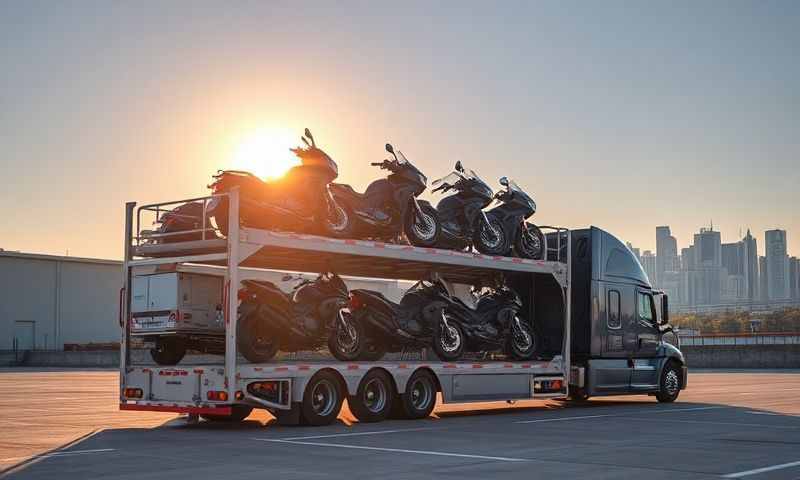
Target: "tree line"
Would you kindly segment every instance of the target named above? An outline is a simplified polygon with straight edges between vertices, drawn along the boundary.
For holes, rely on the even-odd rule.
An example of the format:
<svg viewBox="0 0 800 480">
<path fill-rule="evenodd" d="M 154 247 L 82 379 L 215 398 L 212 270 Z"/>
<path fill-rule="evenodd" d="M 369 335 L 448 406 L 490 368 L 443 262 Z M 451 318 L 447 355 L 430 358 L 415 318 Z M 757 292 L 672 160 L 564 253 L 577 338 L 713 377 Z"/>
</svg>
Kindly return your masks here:
<svg viewBox="0 0 800 480">
<path fill-rule="evenodd" d="M 720 313 L 702 314 L 677 314 L 671 315 L 670 322 L 675 327 L 692 329 L 704 334 L 717 333 L 750 333 L 752 320 L 759 320 L 756 327 L 756 331 L 762 333 L 771 333 L 800 332 L 800 308 L 789 308 L 782 310 L 777 310 L 770 313 L 737 312 L 733 311 Z"/>
</svg>

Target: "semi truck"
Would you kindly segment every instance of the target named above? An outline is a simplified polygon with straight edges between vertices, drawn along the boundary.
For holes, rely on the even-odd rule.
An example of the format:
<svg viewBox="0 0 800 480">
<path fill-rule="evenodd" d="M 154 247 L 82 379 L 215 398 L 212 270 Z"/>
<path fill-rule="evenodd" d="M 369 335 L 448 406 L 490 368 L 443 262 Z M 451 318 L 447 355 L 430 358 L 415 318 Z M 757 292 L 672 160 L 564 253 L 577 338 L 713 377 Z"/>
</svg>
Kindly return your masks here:
<svg viewBox="0 0 800 480">
<path fill-rule="evenodd" d="M 126 204 L 124 283 L 120 293 L 121 354 L 119 396 L 121 410 L 143 410 L 185 413 L 192 422 L 198 419 L 240 421 L 254 409 L 268 409 L 281 423 L 323 425 L 335 420 L 345 399 L 359 421 L 377 421 L 387 418 L 422 418 L 430 415 L 437 401 L 456 403 L 554 398 L 582 401 L 592 396 L 650 394 L 662 402 L 673 402 L 687 385 L 687 366 L 676 335 L 670 330 L 667 295 L 653 288 L 636 257 L 613 235 L 597 227 L 574 230 L 545 226 L 545 258 L 541 260 L 489 256 L 471 252 L 425 248 L 354 239 L 348 240 L 243 227 L 239 218 L 239 193 L 235 190 L 227 194 L 138 206 L 133 201 Z M 535 359 L 519 363 L 496 355 L 484 355 L 457 362 L 442 362 L 415 351 L 378 361 L 340 362 L 324 356 L 283 356 L 266 363 L 249 363 L 237 354 L 237 296 L 241 282 L 251 270 L 321 273 L 330 270 L 347 277 L 415 281 L 437 276 L 455 284 L 476 285 L 501 275 L 520 295 L 538 345 Z M 172 324 L 158 331 L 171 318 L 155 319 L 141 303 L 142 278 L 150 278 L 148 289 L 158 288 L 159 279 L 190 269 L 215 268 L 222 276 L 221 291 L 172 282 L 187 291 L 213 328 L 196 334 L 216 336 L 217 355 L 205 355 L 194 361 L 189 355 L 171 367 L 155 364 L 133 351 L 145 335 L 152 341 L 182 333 Z M 164 212 L 188 202 L 201 202 L 203 219 L 210 201 L 222 196 L 229 197 L 228 230 L 225 239 L 206 220 L 191 241 L 167 241 L 142 229 L 148 218 L 158 219 Z"/>
</svg>

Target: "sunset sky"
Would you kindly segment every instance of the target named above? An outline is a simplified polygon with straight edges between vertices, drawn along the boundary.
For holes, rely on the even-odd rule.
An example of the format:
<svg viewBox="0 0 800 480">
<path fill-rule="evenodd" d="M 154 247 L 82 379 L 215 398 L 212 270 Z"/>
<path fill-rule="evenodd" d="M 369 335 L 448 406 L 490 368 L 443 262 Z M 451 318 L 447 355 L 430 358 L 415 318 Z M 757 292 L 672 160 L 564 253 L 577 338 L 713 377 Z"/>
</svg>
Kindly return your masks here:
<svg viewBox="0 0 800 480">
<path fill-rule="evenodd" d="M 205 194 L 212 172 L 239 164 L 243 146 L 259 135 L 273 139 L 281 151 L 298 143 L 303 127 L 310 127 L 319 143 L 339 164 L 340 181 L 361 189 L 383 173 L 367 164 L 384 158 L 383 144 L 391 142 L 431 179 L 446 175 L 458 159 L 497 188 L 498 176 L 511 176 L 536 199 L 539 209 L 532 222 L 576 228 L 595 224 L 644 249 L 655 248 L 655 225 L 670 224 L 681 248 L 688 245 L 694 232 L 711 221 L 727 243 L 750 227 L 763 255 L 764 229 L 787 228 L 790 255 L 800 255 L 800 60 L 800 2 L 436 2 L 88 2 L 0 2 L 0 166 L 3 176 L 0 249 L 121 259 L 124 203 L 164 201 Z"/>
</svg>

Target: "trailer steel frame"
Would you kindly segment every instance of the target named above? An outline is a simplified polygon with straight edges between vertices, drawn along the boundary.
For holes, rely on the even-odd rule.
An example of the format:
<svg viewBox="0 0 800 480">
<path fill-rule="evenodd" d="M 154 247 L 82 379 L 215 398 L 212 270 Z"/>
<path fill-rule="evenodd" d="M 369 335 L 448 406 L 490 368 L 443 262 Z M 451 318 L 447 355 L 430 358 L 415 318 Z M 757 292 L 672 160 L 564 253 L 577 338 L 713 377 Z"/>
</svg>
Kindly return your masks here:
<svg viewBox="0 0 800 480">
<path fill-rule="evenodd" d="M 545 227 L 556 231 L 558 242 L 554 260 L 532 260 L 359 240 L 340 240 L 316 236 L 240 227 L 238 188 L 230 193 L 140 206 L 137 212 L 135 202 L 126 203 L 123 289 L 121 293 L 120 408 L 127 410 L 157 410 L 193 414 L 230 412 L 232 404 L 245 404 L 274 411 L 290 409 L 293 401 L 302 397 L 305 386 L 315 373 L 324 370 L 336 371 L 349 394 L 355 394 L 361 379 L 370 369 L 381 368 L 391 376 L 397 393 L 403 393 L 406 381 L 417 369 L 428 369 L 436 378 L 445 403 L 500 400 L 511 400 L 568 396 L 572 370 L 570 362 L 571 290 L 571 233 L 566 229 Z M 288 271 L 319 272 L 333 270 L 340 274 L 360 277 L 411 280 L 426 278 L 435 273 L 454 283 L 476 283 L 502 272 L 519 272 L 551 276 L 560 286 L 563 304 L 563 329 L 561 354 L 548 361 L 442 362 L 438 361 L 320 362 L 272 362 L 264 364 L 239 364 L 237 360 L 237 296 L 241 267 Z M 224 267 L 225 356 L 223 365 L 178 365 L 174 367 L 136 366 L 131 363 L 130 307 L 132 277 L 137 270 L 159 268 L 184 263 Z M 229 205 L 227 238 L 221 239 L 203 218 L 202 239 L 188 242 L 170 243 L 151 242 L 165 235 L 145 236 L 141 228 L 142 211 L 156 212 L 156 218 L 169 207 L 192 201 L 202 201 L 204 218 L 209 200 L 226 196 Z M 246 385 L 257 380 L 287 381 L 289 402 L 270 402 L 249 393 Z M 535 393 L 534 380 L 562 379 L 562 388 L 559 392 Z M 143 389 L 142 399 L 132 399 L 125 396 L 125 389 L 132 386 Z M 210 392 L 226 391 L 227 401 L 207 399 Z M 566 258 L 560 258 L 562 236 L 566 244 Z"/>
</svg>

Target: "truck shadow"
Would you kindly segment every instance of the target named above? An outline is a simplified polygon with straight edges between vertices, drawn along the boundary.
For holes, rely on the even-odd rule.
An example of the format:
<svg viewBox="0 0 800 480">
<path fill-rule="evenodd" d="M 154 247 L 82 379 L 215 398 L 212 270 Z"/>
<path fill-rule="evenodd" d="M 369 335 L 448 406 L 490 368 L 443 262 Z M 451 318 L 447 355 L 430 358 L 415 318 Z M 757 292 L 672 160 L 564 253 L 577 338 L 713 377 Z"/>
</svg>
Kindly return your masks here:
<svg viewBox="0 0 800 480">
<path fill-rule="evenodd" d="M 103 476 L 103 471 L 112 476 L 122 468 L 135 468 L 143 475 L 157 476 L 165 464 L 172 470 L 185 463 L 207 462 L 219 465 L 236 459 L 237 465 L 264 465 L 270 455 L 281 455 L 281 449 L 267 448 L 267 442 L 305 438 L 326 438 L 318 441 L 340 441 L 330 437 L 368 435 L 385 432 L 393 435 L 376 437 L 384 440 L 401 438 L 411 444 L 435 431 L 443 443 L 481 430 L 482 426 L 491 425 L 511 429 L 517 423 L 535 423 L 543 428 L 551 423 L 577 425 L 571 421 L 604 417 L 635 418 L 654 413 L 674 412 L 668 417 L 683 422 L 700 424 L 712 434 L 720 434 L 733 425 L 768 428 L 775 432 L 800 433 L 800 416 L 772 411 L 767 408 L 753 408 L 719 403 L 690 401 L 662 404 L 647 398 L 630 399 L 618 398 L 594 398 L 586 402 L 546 401 L 528 401 L 512 406 L 504 406 L 498 402 L 458 406 L 446 405 L 427 419 L 414 421 L 406 420 L 387 420 L 381 423 L 361 424 L 354 420 L 346 409 L 333 424 L 323 427 L 281 426 L 269 413 L 258 411 L 241 423 L 209 422 L 187 423 L 185 417 L 176 417 L 152 428 L 118 428 L 101 430 L 52 450 L 39 454 L 0 471 L 0 478 L 85 478 L 89 476 Z M 581 442 L 580 438 L 559 440 L 559 447 L 568 448 Z"/>
</svg>

